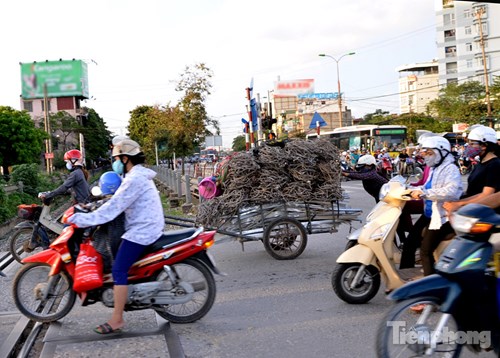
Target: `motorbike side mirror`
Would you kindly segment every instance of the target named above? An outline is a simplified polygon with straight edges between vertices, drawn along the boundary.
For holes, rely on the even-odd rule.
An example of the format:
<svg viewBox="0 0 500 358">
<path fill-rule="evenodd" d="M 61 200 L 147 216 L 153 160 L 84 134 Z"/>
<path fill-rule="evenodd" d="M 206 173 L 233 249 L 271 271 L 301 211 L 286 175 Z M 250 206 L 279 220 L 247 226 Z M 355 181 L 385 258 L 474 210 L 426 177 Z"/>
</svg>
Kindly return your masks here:
<svg viewBox="0 0 500 358">
<path fill-rule="evenodd" d="M 103 196 L 102 195 L 102 191 L 99 186 L 93 186 L 91 190 L 91 194 L 95 197 Z"/>
</svg>

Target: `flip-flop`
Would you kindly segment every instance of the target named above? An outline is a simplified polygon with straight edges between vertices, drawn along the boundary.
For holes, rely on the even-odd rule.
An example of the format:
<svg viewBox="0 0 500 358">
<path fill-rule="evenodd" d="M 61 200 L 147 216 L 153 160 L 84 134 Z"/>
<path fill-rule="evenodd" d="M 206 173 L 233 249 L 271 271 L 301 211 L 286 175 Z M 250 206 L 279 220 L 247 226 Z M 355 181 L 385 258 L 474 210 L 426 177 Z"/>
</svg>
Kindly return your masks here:
<svg viewBox="0 0 500 358">
<path fill-rule="evenodd" d="M 122 332 L 122 329 L 121 328 L 113 329 L 108 323 L 104 323 L 94 328 L 94 332 L 100 334 L 104 335 L 114 333 L 118 333 Z"/>
</svg>

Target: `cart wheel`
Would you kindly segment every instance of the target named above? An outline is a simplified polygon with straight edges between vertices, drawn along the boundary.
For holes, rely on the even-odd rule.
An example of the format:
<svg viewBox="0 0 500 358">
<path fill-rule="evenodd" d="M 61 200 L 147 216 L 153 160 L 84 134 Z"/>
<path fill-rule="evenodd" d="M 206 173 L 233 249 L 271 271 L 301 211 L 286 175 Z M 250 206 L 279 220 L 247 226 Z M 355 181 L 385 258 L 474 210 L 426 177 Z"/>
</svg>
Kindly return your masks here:
<svg viewBox="0 0 500 358">
<path fill-rule="evenodd" d="M 273 222 L 265 229 L 263 242 L 266 250 L 273 258 L 280 260 L 288 260 L 297 258 L 304 250 L 307 244 L 307 234 L 305 229 L 299 221 L 289 218 L 281 218 Z"/>
</svg>

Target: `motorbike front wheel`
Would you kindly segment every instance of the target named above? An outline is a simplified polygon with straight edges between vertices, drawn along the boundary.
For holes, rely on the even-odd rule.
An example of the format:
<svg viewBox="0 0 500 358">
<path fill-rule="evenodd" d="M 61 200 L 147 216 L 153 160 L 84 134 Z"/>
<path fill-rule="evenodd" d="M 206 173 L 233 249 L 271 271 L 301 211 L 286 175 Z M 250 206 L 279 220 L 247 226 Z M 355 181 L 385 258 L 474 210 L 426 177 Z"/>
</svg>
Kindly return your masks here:
<svg viewBox="0 0 500 358">
<path fill-rule="evenodd" d="M 35 321 L 44 323 L 56 321 L 66 316 L 70 311 L 75 303 L 76 293 L 72 289 L 72 281 L 66 272 L 61 271 L 60 273 L 54 276 L 48 276 L 52 266 L 41 263 L 30 263 L 23 266 L 17 273 L 14 279 L 12 288 L 14 303 L 21 313 L 30 319 Z"/>
<path fill-rule="evenodd" d="M 459 330 L 456 322 L 451 315 L 442 329 L 442 333 L 437 341 L 431 344 L 431 336 L 436 332 L 437 326 L 443 314 L 439 311 L 440 303 L 438 298 L 428 297 L 426 298 L 414 298 L 403 301 L 394 306 L 386 315 L 382 320 L 378 328 L 376 344 L 377 355 L 379 358 L 404 357 L 418 357 L 422 356 L 441 357 L 459 357 L 463 345 L 456 342 L 457 335 L 456 334 Z M 428 307 L 419 312 L 411 309 L 419 305 L 427 305 Z M 433 348 L 433 353 L 429 350 Z"/>
<path fill-rule="evenodd" d="M 163 318 L 173 323 L 192 323 L 204 317 L 210 310 L 215 300 L 216 294 L 216 287 L 215 280 L 211 271 L 205 264 L 197 260 L 191 259 L 186 260 L 170 266 L 174 274 L 181 281 L 186 282 L 192 285 L 195 291 L 191 300 L 185 303 L 174 305 L 154 305 L 155 311 Z M 166 272 L 162 270 L 156 277 L 157 281 L 163 280 L 170 281 L 169 277 Z M 181 290 L 176 294 L 181 295 L 186 293 Z"/>
<path fill-rule="evenodd" d="M 362 304 L 371 300 L 377 293 L 380 287 L 380 274 L 377 268 L 373 266 L 366 266 L 363 271 L 358 284 L 355 287 L 351 288 L 351 284 L 357 273 L 361 265 L 358 263 L 339 263 L 336 267 L 332 275 L 332 287 L 337 296 L 344 301 L 351 304 Z"/>
<path fill-rule="evenodd" d="M 22 259 L 42 250 L 44 249 L 39 245 L 32 250 L 28 248 L 30 244 L 33 232 L 33 228 L 24 227 L 17 230 L 13 233 L 10 239 L 9 245 L 10 251 L 15 260 L 21 263 Z M 36 243 L 41 243 L 40 235 L 39 236 L 37 232 Z"/>
</svg>

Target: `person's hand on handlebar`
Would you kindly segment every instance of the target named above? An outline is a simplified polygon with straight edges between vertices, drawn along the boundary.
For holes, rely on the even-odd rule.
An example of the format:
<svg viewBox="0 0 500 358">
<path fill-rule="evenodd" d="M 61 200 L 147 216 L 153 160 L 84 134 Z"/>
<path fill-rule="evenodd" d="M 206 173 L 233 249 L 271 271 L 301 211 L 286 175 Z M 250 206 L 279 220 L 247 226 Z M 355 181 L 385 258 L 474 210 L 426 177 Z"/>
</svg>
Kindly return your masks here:
<svg viewBox="0 0 500 358">
<path fill-rule="evenodd" d="M 412 199 L 418 200 L 422 198 L 421 197 L 425 194 L 420 190 L 413 190 L 410 193 L 410 197 L 411 195 Z"/>
</svg>

